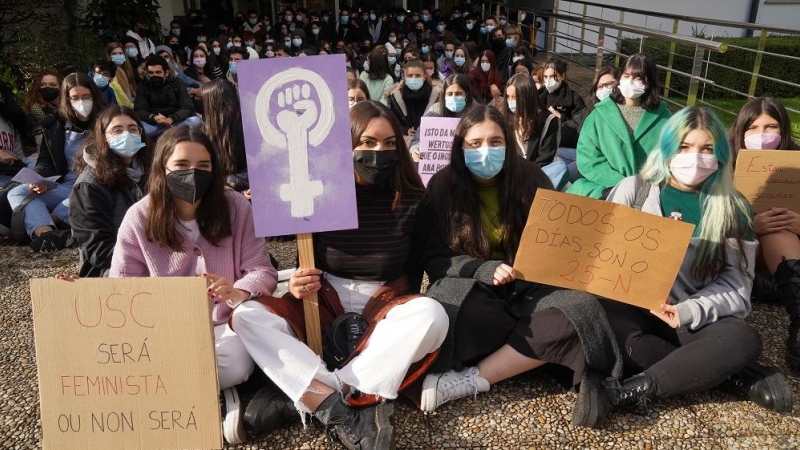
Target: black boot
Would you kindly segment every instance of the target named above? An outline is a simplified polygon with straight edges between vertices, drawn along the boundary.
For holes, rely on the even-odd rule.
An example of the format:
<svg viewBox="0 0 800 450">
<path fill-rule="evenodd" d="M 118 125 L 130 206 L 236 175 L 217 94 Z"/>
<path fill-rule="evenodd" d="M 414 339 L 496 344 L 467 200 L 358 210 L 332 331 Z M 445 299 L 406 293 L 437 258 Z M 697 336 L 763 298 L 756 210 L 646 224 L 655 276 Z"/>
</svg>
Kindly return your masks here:
<svg viewBox="0 0 800 450">
<path fill-rule="evenodd" d="M 584 377 L 579 387 L 578 398 L 574 406 L 572 416 L 572 423 L 575 425 L 596 428 L 600 427 L 608 414 L 613 410 L 614 406 L 609 396 L 606 392 L 603 382 L 604 376 L 602 373 L 590 370 Z"/>
<path fill-rule="evenodd" d="M 775 368 L 753 363 L 740 372 L 729 377 L 729 381 L 736 393 L 763 407 L 774 412 L 792 412 L 792 392 L 784 376 Z"/>
<path fill-rule="evenodd" d="M 800 342 L 798 339 L 798 333 L 800 330 L 800 260 L 788 260 L 784 258 L 777 268 L 774 277 L 777 283 L 779 291 L 785 303 L 785 308 L 789 316 L 789 335 L 786 346 L 786 360 L 788 365 L 795 371 L 800 371 Z"/>
<path fill-rule="evenodd" d="M 650 401 L 654 398 L 652 391 L 652 381 L 646 372 L 643 372 L 621 381 L 615 378 L 607 378 L 603 383 L 607 395 L 616 410 L 633 408 L 637 406 L 646 407 Z"/>
<path fill-rule="evenodd" d="M 393 413 L 393 405 L 386 403 L 381 403 L 369 407 L 354 409 L 345 404 L 339 393 L 333 393 L 320 404 L 314 415 L 325 427 L 329 435 L 336 438 L 349 450 L 379 450 L 392 449 L 394 445 L 393 438 L 393 427 L 391 423 L 391 417 Z"/>
<path fill-rule="evenodd" d="M 282 392 L 277 387 L 269 385 L 260 389 L 252 398 L 246 407 L 243 420 L 245 429 L 249 435 L 253 435 L 275 430 L 286 424 L 299 421 L 300 417 L 299 413 L 294 406 L 291 400 Z"/>
</svg>

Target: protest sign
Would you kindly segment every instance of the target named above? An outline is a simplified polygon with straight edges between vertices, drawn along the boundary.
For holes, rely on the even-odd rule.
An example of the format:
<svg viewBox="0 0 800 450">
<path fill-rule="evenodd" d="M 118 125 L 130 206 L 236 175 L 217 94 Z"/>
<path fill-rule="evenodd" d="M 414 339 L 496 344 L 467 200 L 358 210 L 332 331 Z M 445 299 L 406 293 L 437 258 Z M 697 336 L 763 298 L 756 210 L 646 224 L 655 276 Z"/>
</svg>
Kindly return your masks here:
<svg viewBox="0 0 800 450">
<path fill-rule="evenodd" d="M 419 147 L 420 154 L 419 159 L 418 170 L 423 182 L 426 186 L 434 173 L 449 165 L 452 145 L 454 135 L 454 131 L 460 120 L 459 118 L 422 117 L 419 129 L 420 136 Z"/>
<path fill-rule="evenodd" d="M 772 207 L 786 207 L 794 211 L 800 211 L 800 152 L 779 150 L 749 150 L 741 149 L 738 154 L 734 179 L 736 187 L 749 202 L 756 213 L 760 213 Z"/>
<path fill-rule="evenodd" d="M 272 236 L 309 233 L 357 228 L 354 173 L 346 81 L 346 69 L 344 55 L 324 55 L 301 58 L 283 58 L 240 61 L 237 67 L 249 180 L 251 189 L 256 236 Z"/>
<path fill-rule="evenodd" d="M 520 279 L 589 292 L 599 296 L 654 310 L 666 301 L 682 262 L 694 229 L 694 225 L 642 212 L 623 205 L 547 190 L 539 189 L 532 206 L 516 257 L 514 267 Z"/>
<path fill-rule="evenodd" d="M 218 449 L 222 447 L 220 410 L 213 334 L 205 280 L 200 278 L 103 278 L 77 280 L 72 282 L 52 279 L 35 279 L 30 281 L 41 410 L 42 444 L 44 450 L 171 449 Z"/>
</svg>

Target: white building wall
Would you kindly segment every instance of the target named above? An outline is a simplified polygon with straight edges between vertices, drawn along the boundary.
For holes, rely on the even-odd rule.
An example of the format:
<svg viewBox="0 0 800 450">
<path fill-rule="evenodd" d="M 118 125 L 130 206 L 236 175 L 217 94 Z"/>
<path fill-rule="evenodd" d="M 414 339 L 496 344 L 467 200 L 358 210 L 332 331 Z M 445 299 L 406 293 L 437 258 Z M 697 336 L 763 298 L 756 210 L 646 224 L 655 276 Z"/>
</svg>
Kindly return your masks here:
<svg viewBox="0 0 800 450">
<path fill-rule="evenodd" d="M 625 7 L 661 13 L 708 18 L 724 21 L 747 22 L 751 0 L 605 0 L 604 3 L 611 7 Z M 623 19 L 624 24 L 649 28 L 671 33 L 675 22 L 667 18 L 660 18 L 645 14 L 625 13 L 624 18 L 620 18 L 620 11 L 608 8 L 589 6 L 587 10 L 587 16 L 619 23 Z M 800 2 L 793 4 L 783 4 L 767 3 L 771 0 L 760 0 L 757 23 L 772 26 L 800 29 Z M 680 21 L 677 34 L 688 36 L 703 34 L 708 38 L 721 37 L 740 37 L 745 35 L 745 30 L 741 29 L 684 21 Z M 583 14 L 583 4 L 561 0 L 558 5 L 561 13 Z M 565 33 L 575 38 L 580 38 L 580 27 L 565 21 L 559 21 L 557 27 L 559 33 Z M 604 47 L 615 49 L 619 31 L 606 28 Z M 574 42 L 557 47 L 556 52 L 578 53 L 580 43 Z M 588 27 L 584 34 L 584 40 L 594 43 L 598 41 L 597 27 Z M 622 32 L 622 37 L 640 37 L 634 33 Z M 594 47 L 584 46 L 584 53 L 594 53 Z"/>
</svg>

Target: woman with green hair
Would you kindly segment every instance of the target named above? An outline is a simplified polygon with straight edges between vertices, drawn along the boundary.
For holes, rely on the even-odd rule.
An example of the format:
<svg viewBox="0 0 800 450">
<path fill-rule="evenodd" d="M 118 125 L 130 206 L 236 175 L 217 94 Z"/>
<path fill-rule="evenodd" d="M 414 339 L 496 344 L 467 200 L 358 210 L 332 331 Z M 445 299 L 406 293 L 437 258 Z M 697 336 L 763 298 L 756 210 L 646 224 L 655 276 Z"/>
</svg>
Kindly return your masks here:
<svg viewBox="0 0 800 450">
<path fill-rule="evenodd" d="M 609 321 L 624 352 L 626 373 L 631 376 L 623 380 L 607 379 L 605 383 L 607 395 L 616 408 L 645 403 L 649 400 L 708 390 L 726 381 L 739 392 L 762 407 L 779 412 L 792 411 L 791 392 L 783 375 L 773 368 L 758 365 L 756 361 L 761 351 L 761 339 L 757 331 L 743 320 L 751 310 L 750 297 L 757 249 L 750 206 L 733 185 L 733 156 L 722 124 L 714 113 L 706 109 L 687 107 L 672 116 L 662 128 L 658 145 L 649 155 L 639 174 L 624 179 L 608 194 L 609 201 L 639 208 L 646 212 L 694 224 L 695 230 L 668 299 L 658 309 L 648 310 L 608 300 L 604 302 Z"/>
</svg>

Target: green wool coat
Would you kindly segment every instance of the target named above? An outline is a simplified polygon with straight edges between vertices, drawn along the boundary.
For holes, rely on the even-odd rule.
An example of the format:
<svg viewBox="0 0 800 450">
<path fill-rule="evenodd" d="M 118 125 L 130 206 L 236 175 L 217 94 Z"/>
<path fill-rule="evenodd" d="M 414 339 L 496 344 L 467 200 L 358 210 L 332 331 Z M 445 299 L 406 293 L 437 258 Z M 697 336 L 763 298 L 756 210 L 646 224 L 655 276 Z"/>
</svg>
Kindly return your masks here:
<svg viewBox="0 0 800 450">
<path fill-rule="evenodd" d="M 646 110 L 632 136 L 616 103 L 608 99 L 597 104 L 594 109 L 587 117 L 580 132 L 577 148 L 577 166 L 583 177 L 571 185 L 567 192 L 573 194 L 599 199 L 605 189 L 616 185 L 624 178 L 636 174 L 643 164 L 651 151 L 657 147 L 661 129 L 672 114 L 663 100 L 655 110 Z"/>
</svg>

